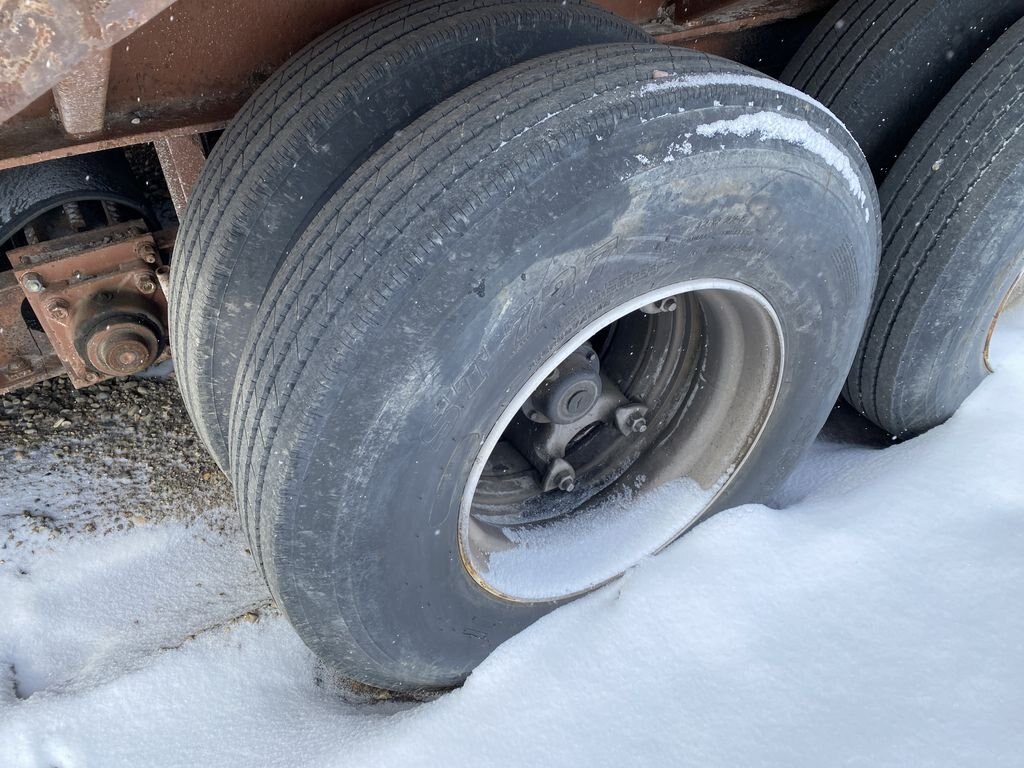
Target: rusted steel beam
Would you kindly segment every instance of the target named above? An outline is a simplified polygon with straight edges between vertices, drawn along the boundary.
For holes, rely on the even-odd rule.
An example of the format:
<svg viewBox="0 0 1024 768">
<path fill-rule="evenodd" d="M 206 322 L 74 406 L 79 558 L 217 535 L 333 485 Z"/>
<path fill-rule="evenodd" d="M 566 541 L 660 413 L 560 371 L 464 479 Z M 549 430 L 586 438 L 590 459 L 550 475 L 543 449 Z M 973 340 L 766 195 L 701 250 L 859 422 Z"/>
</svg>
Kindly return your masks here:
<svg viewBox="0 0 1024 768">
<path fill-rule="evenodd" d="M 597 0 L 596 4 L 633 22 L 642 23 L 650 21 L 658 17 L 660 11 L 666 4 L 664 0 Z"/>
<path fill-rule="evenodd" d="M 66 156 L 222 128 L 263 79 L 318 34 L 375 4 L 379 0 L 304 0 L 300 3 L 259 0 L 168 0 L 107 0 L 102 13 L 108 19 L 116 9 L 134 5 L 140 9 L 132 23 L 138 24 L 155 7 L 170 6 L 113 49 L 103 130 L 84 137 L 71 135 L 50 115 L 58 106 L 48 91 L 0 128 L 0 169 Z M 687 18 L 683 24 L 661 23 L 646 27 L 662 41 L 729 55 L 735 34 L 830 5 L 831 0 L 734 0 L 720 8 L 721 0 L 682 0 L 675 5 Z M 55 37 L 53 48 L 37 39 L 50 16 L 28 14 L 31 7 L 60 8 L 101 5 L 101 0 L 0 0 L 0 90 L 19 80 L 14 68 L 53 53 L 54 76 L 66 75 L 55 70 L 72 58 Z M 638 21 L 650 18 L 665 4 L 660 0 L 597 0 L 598 4 Z M 42 48 L 32 59 L 26 51 L 29 39 Z M 82 56 L 101 47 L 92 37 Z M 94 18 L 101 11 L 90 11 L 85 17 Z"/>
<path fill-rule="evenodd" d="M 187 204 L 205 161 L 205 157 L 197 133 L 188 135 L 164 137 L 156 140 L 154 144 L 175 210 L 179 219 L 183 218 Z"/>
<path fill-rule="evenodd" d="M 126 36 L 169 6 L 174 0 L 0 0 L 0 122 L 4 121 L 47 91 L 58 81 L 92 54 L 106 49 Z"/>
<path fill-rule="evenodd" d="M 60 119 L 65 131 L 72 136 L 85 136 L 103 131 L 106 110 L 107 92 L 111 62 L 111 52 L 109 48 L 89 54 L 70 75 L 59 81 L 53 88 L 53 95 Z"/>
<path fill-rule="evenodd" d="M 732 3 L 735 0 L 678 0 L 674 5 L 675 21 L 678 23 L 683 23 L 689 20 L 719 9 Z"/>
<path fill-rule="evenodd" d="M 13 136 L 0 129 L 0 170 L 75 155 L 156 141 L 162 139 L 207 132 L 223 128 L 230 117 L 220 110 L 215 111 L 213 115 L 198 109 L 195 113 L 178 115 L 158 120 L 145 120 L 140 128 L 120 119 L 114 126 L 108 125 L 102 134 L 83 140 L 68 136 L 61 130 L 57 131 L 52 126 L 36 125 L 37 131 L 19 131 Z"/>
<path fill-rule="evenodd" d="M 688 15 L 684 20 L 673 25 L 657 25 L 648 28 L 658 42 L 668 44 L 687 45 L 705 38 L 731 34 L 802 16 L 831 7 L 836 0 L 737 0 L 724 4 L 707 0 L 705 5 L 711 8 L 696 15 Z"/>
</svg>

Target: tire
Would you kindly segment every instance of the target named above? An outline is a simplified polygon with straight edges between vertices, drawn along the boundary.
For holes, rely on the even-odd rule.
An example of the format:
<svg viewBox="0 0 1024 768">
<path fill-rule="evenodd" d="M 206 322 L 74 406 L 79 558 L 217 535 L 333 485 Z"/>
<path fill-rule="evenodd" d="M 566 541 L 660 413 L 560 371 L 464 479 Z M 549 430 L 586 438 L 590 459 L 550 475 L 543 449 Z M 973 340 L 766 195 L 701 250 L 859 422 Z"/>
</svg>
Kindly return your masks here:
<svg viewBox="0 0 1024 768">
<path fill-rule="evenodd" d="M 1024 15 L 1024 0 L 841 0 L 825 17 L 803 45 L 782 75 L 782 80 L 823 102 L 843 121 L 863 149 L 877 181 L 881 183 L 904 147 L 940 100 L 983 52 L 1011 25 Z"/>
<path fill-rule="evenodd" d="M 649 39 L 640 30 L 612 14 L 578 1 L 422 0 L 413 4 L 400 0 L 369 11 L 310 44 L 257 91 L 221 138 L 205 167 L 183 222 L 177 244 L 169 326 L 185 403 L 201 437 L 223 469 L 227 467 L 226 427 L 238 357 L 265 289 L 301 230 L 360 163 L 414 118 L 471 83 L 506 66 L 550 52 L 592 43 Z"/>
<path fill-rule="evenodd" d="M 868 306 L 877 266 L 879 224 L 871 175 L 853 140 L 827 112 L 801 94 L 734 63 L 680 49 L 649 45 L 613 45 L 556 55 L 511 68 L 467 89 L 413 123 L 366 162 L 327 203 L 287 257 L 260 309 L 237 378 L 230 434 L 236 495 L 250 543 L 275 598 L 306 643 L 328 662 L 363 683 L 400 690 L 454 686 L 497 645 L 573 595 L 547 599 L 510 599 L 483 585 L 465 564 L 462 512 L 483 448 L 555 351 L 574 341 L 602 312 L 680 281 L 735 281 L 764 296 L 777 315 L 786 361 L 757 372 L 778 385 L 773 407 L 759 414 L 758 430 L 697 430 L 706 444 L 740 442 L 746 458 L 706 482 L 719 493 L 688 524 L 729 506 L 766 497 L 786 476 L 824 422 L 843 383 Z M 677 427 L 597 498 L 658 484 L 640 465 L 670 474 L 683 452 L 673 450 Z M 669 428 L 654 406 L 648 433 Z"/>
<path fill-rule="evenodd" d="M 883 212 L 883 254 L 876 298 L 862 344 L 845 392 L 850 403 L 893 436 L 911 437 L 947 420 L 988 373 L 986 360 L 988 336 L 1003 299 L 1024 267 L 1024 147 L 1020 116 L 1024 107 L 1024 21 L 1013 26 L 952 89 L 906 148 L 880 192 Z"/>
<path fill-rule="evenodd" d="M 58 159 L 11 169 L 0 172 L 0 249 L 17 233 L 41 215 L 68 202 L 87 200 L 105 200 L 121 204 L 136 212 L 139 217 L 152 222 L 152 216 L 144 200 L 144 196 L 123 155 L 117 150 Z M 9 267 L 4 253 L 0 253 L 0 270 Z"/>
</svg>

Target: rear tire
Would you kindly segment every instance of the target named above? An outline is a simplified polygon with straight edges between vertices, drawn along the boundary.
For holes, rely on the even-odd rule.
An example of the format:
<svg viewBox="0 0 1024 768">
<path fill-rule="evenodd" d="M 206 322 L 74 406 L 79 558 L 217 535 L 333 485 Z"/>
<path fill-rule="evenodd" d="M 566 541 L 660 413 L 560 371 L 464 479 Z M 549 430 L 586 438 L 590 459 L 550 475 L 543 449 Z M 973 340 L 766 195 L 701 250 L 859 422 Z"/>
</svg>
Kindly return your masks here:
<svg viewBox="0 0 1024 768">
<path fill-rule="evenodd" d="M 36 164 L 0 171 L 0 251 L 11 237 L 45 213 L 66 203 L 87 200 L 104 200 L 122 205 L 141 218 L 151 221 L 152 216 L 141 189 L 122 153 L 115 150 L 52 160 Z M 0 252 L 0 270 L 9 268 L 4 252 Z"/>
<path fill-rule="evenodd" d="M 419 119 L 369 159 L 326 204 L 283 263 L 257 315 L 237 378 L 231 422 L 231 455 L 236 495 L 255 554 L 275 598 L 306 643 L 331 664 L 362 683 L 402 690 L 456 685 L 497 645 L 576 593 L 556 597 L 502 596 L 468 564 L 460 529 L 482 447 L 552 355 L 613 309 L 681 284 L 739 285 L 763 298 L 778 322 L 782 356 L 750 376 L 775 377 L 774 396 L 750 431 L 723 423 L 699 435 L 707 458 L 739 457 L 710 476 L 680 471 L 684 452 L 673 451 L 682 415 L 652 450 L 638 450 L 628 471 L 594 499 L 675 480 L 697 483 L 708 496 L 677 520 L 658 546 L 720 509 L 766 497 L 784 479 L 826 419 L 845 377 L 870 300 L 878 255 L 878 213 L 870 173 L 852 139 L 832 116 L 797 92 L 730 62 L 679 49 L 619 44 L 554 55 L 504 71 L 462 92 Z M 711 294 L 695 295 L 703 317 L 731 311 Z M 759 351 L 760 338 L 752 335 L 726 346 L 735 354 Z M 654 407 L 648 414 L 652 431 L 666 419 Z M 714 391 L 710 375 L 694 391 Z"/>
<path fill-rule="evenodd" d="M 911 437 L 946 421 L 988 373 L 987 342 L 1001 304 L 1024 267 L 1024 136 L 1021 132 L 1021 115 L 1024 111 L 1024 20 L 1013 26 L 954 87 L 906 148 L 880 192 L 883 212 L 883 255 L 875 303 L 845 393 L 848 400 L 868 418 L 897 437 Z"/>
<path fill-rule="evenodd" d="M 240 112 L 214 148 L 193 195 L 177 240 L 170 311 L 170 328 L 182 394 L 197 431 L 222 468 L 227 468 L 226 428 L 239 353 L 267 286 L 294 242 L 318 210 L 368 156 L 416 117 L 466 86 L 506 66 L 551 52 L 593 43 L 648 40 L 645 34 L 615 15 L 579 1 L 425 0 L 410 3 L 400 0 L 369 11 L 316 40 L 265 83 Z"/>
<path fill-rule="evenodd" d="M 879 184 L 925 118 L 980 55 L 1011 25 L 1024 15 L 1024 0 L 840 0 L 814 30 L 783 73 L 782 80 L 816 98 L 839 116 L 859 143 Z"/>
</svg>

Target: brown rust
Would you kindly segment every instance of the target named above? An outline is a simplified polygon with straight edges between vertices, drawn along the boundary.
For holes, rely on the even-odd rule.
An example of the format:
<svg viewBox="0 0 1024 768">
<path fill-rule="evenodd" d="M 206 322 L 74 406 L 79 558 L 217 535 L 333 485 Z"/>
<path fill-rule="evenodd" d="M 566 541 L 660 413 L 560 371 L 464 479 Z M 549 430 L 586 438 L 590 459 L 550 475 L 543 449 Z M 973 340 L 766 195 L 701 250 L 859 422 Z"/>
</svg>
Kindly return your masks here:
<svg viewBox="0 0 1024 768">
<path fill-rule="evenodd" d="M 34 384 L 61 374 L 63 367 L 44 331 L 33 327 L 23 312 L 23 303 L 27 300 L 21 286 L 11 271 L 0 272 L 0 394 Z"/>
<path fill-rule="evenodd" d="M 677 15 L 677 23 L 673 25 L 662 25 L 649 29 L 659 43 L 683 45 L 703 48 L 704 39 L 733 34 L 823 10 L 834 4 L 835 0 L 736 0 L 728 3 L 707 2 L 707 10 L 698 14 Z"/>
<path fill-rule="evenodd" d="M 86 136 L 103 130 L 106 111 L 106 99 L 111 61 L 111 51 L 107 49 L 90 53 L 74 71 L 56 84 L 53 89 L 53 97 L 64 131 L 74 136 Z"/>
<path fill-rule="evenodd" d="M 38 98 L 91 54 L 104 50 L 125 37 L 171 4 L 172 0 L 10 0 L 0 7 L 0 121 L 5 120 Z"/>
<path fill-rule="evenodd" d="M 157 271 L 162 265 L 157 238 L 146 231 L 143 221 L 134 221 L 11 250 L 8 255 L 14 267 L 13 273 L 61 364 L 76 387 L 84 387 L 110 377 L 136 372 L 169 355 L 166 345 L 166 299 L 159 286 Z"/>
<path fill-rule="evenodd" d="M 58 110 L 52 96 L 41 90 L 33 93 L 34 102 L 18 100 L 27 109 L 10 119 L 0 132 L 0 169 L 73 154 L 154 140 L 162 136 L 179 136 L 223 127 L 261 82 L 315 37 L 379 2 L 375 0 L 304 0 L 301 4 L 264 0 L 178 0 L 112 48 L 104 130 L 85 139 L 68 134 L 52 115 Z M 598 4 L 639 23 L 652 19 L 663 4 L 660 0 L 599 0 Z M 53 81 L 65 76 L 74 57 L 62 54 L 54 59 Z M 131 0 L 110 0 L 104 19 L 134 4 Z M 0 51 L 15 36 L 8 24 L 0 20 Z M 73 0 L 39 0 L 44 7 L 67 10 Z M 169 5 L 169 0 L 134 0 L 141 9 Z M 24 17 L 28 0 L 15 0 L 13 10 Z M 0 73 L 0 82 L 18 82 L 17 72 Z M 11 112 L 0 98 L 0 122 Z M 63 31 L 55 44 L 60 45 L 69 33 Z"/>
</svg>

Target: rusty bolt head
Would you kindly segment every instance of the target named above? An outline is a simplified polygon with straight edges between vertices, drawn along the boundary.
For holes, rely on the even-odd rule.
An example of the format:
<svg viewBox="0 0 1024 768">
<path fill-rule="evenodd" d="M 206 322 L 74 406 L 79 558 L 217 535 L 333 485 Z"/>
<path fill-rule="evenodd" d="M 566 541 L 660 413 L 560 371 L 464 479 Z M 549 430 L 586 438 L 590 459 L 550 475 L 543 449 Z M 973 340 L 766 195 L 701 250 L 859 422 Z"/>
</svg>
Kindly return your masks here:
<svg viewBox="0 0 1024 768">
<path fill-rule="evenodd" d="M 29 272 L 24 274 L 22 281 L 23 286 L 26 291 L 30 293 L 39 293 L 44 291 L 45 287 L 41 277 L 36 272 Z"/>
<path fill-rule="evenodd" d="M 144 294 L 151 294 L 155 292 L 157 288 L 157 282 L 151 274 L 145 273 L 147 274 L 140 274 L 136 279 L 136 285 L 139 291 Z"/>
<path fill-rule="evenodd" d="M 15 357 L 8 363 L 7 368 L 8 372 L 12 374 L 22 373 L 31 370 L 31 364 L 23 358 L 19 357 Z"/>
<path fill-rule="evenodd" d="M 138 257 L 147 263 L 154 264 L 158 262 L 158 254 L 156 249 L 152 243 L 144 242 L 137 245 L 136 252 Z"/>
<path fill-rule="evenodd" d="M 64 322 L 70 317 L 70 305 L 66 300 L 60 299 L 54 299 L 47 304 L 47 312 L 52 319 L 58 322 Z"/>
</svg>

